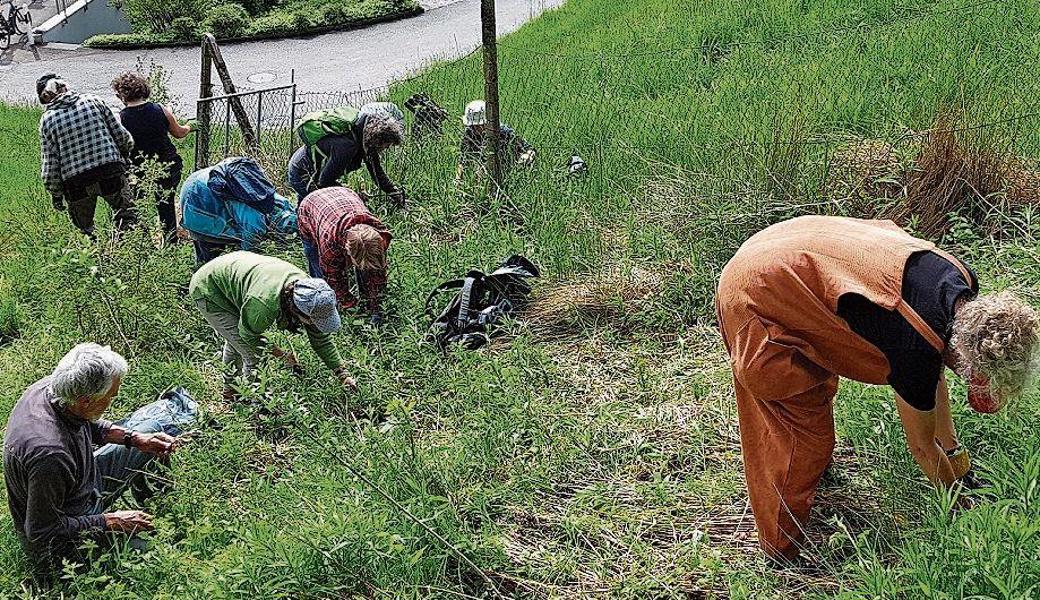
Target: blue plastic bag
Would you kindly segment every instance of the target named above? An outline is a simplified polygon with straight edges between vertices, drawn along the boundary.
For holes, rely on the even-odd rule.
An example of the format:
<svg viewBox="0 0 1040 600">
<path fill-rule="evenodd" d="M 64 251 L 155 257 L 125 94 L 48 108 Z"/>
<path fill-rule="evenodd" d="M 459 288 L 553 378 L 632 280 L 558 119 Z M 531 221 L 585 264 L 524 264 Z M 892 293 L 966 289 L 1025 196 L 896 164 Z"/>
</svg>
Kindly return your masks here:
<svg viewBox="0 0 1040 600">
<path fill-rule="evenodd" d="M 198 404 L 183 387 L 178 387 L 164 393 L 155 401 L 138 409 L 131 415 L 117 424 L 126 429 L 143 432 L 153 432 L 162 431 L 175 436 L 183 432 L 186 425 L 194 422 L 198 414 Z"/>
</svg>

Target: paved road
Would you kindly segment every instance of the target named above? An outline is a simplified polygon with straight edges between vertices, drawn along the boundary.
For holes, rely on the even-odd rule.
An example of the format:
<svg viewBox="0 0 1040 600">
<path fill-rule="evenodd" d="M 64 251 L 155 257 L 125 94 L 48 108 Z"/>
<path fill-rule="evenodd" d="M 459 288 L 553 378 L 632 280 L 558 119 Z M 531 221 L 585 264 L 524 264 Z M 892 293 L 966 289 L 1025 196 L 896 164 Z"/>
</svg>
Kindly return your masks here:
<svg viewBox="0 0 1040 600">
<path fill-rule="evenodd" d="M 308 38 L 222 45 L 222 52 L 236 83 L 244 84 L 250 76 L 264 87 L 288 83 L 293 68 L 300 91 L 343 91 L 376 87 L 414 71 L 435 60 L 454 57 L 468 52 L 480 44 L 479 0 L 462 0 L 442 6 L 447 0 L 431 0 L 436 7 L 417 17 L 378 25 L 359 30 L 334 33 Z M 35 101 L 34 82 L 40 74 L 50 71 L 58 72 L 77 89 L 107 97 L 111 95 L 108 85 L 115 74 L 134 67 L 139 57 L 146 64 L 151 61 L 162 64 L 171 75 L 171 91 L 180 98 L 186 113 L 194 112 L 193 99 L 197 97 L 200 62 L 198 48 L 177 48 L 133 51 L 61 50 L 43 47 L 34 54 L 24 51 L 13 62 L 0 66 L 0 99 L 10 101 Z M 562 5 L 565 0 L 496 0 L 499 35 L 510 32 L 547 9 Z"/>
</svg>

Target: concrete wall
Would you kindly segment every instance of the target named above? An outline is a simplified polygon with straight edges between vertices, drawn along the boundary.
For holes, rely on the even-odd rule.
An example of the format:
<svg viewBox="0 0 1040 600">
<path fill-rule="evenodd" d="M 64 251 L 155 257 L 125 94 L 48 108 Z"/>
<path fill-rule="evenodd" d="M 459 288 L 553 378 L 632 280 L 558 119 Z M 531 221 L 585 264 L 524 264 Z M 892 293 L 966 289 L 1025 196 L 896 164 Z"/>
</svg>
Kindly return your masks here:
<svg viewBox="0 0 1040 600">
<path fill-rule="evenodd" d="M 79 0 L 69 5 L 65 15 L 58 14 L 36 29 L 42 33 L 42 42 L 56 42 L 72 44 L 79 44 L 94 35 L 109 33 L 130 33 L 130 25 L 120 10 L 109 4 L 109 0 Z"/>
</svg>

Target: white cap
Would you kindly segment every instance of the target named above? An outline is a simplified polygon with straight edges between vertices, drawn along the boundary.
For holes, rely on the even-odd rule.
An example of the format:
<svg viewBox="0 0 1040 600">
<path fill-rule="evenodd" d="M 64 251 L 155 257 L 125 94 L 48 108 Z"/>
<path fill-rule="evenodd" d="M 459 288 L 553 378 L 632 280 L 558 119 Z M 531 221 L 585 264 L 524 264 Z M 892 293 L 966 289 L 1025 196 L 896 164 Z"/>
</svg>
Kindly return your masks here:
<svg viewBox="0 0 1040 600">
<path fill-rule="evenodd" d="M 474 100 L 466 105 L 463 120 L 465 126 L 483 125 L 487 123 L 486 110 L 486 104 L 484 100 Z"/>
</svg>

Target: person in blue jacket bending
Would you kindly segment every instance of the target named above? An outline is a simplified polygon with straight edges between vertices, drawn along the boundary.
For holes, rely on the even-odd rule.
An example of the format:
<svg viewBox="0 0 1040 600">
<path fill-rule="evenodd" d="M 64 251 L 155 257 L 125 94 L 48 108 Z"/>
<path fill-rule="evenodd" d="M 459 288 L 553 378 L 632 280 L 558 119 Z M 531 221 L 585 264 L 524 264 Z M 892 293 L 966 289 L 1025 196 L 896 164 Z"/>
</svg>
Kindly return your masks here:
<svg viewBox="0 0 1040 600">
<path fill-rule="evenodd" d="M 253 250 L 263 239 L 287 237 L 298 233 L 296 212 L 289 200 L 276 192 L 272 183 L 253 159 L 245 157 L 231 157 L 213 166 L 196 171 L 185 180 L 180 193 L 181 213 L 181 226 L 188 231 L 193 242 L 197 268 L 229 249 Z"/>
</svg>

